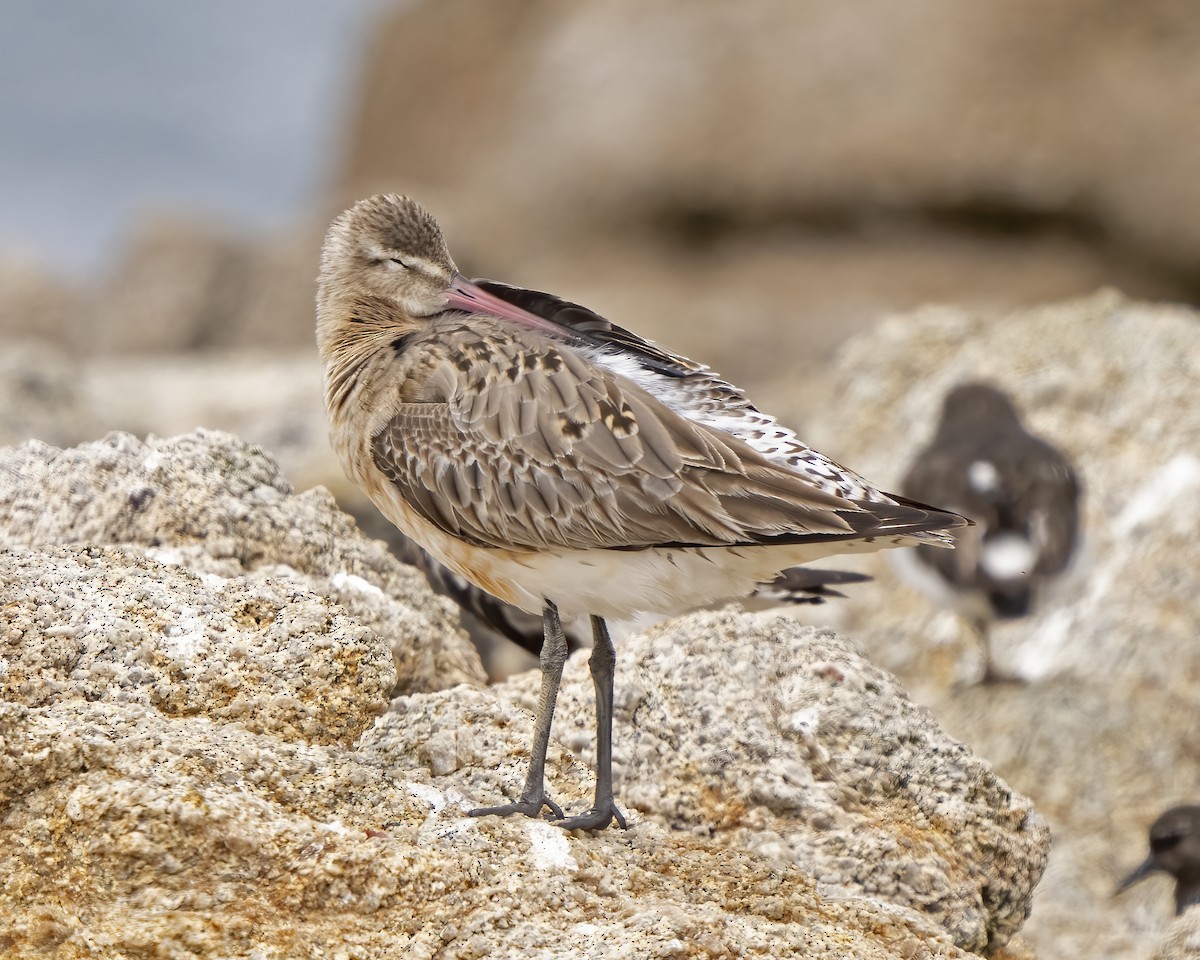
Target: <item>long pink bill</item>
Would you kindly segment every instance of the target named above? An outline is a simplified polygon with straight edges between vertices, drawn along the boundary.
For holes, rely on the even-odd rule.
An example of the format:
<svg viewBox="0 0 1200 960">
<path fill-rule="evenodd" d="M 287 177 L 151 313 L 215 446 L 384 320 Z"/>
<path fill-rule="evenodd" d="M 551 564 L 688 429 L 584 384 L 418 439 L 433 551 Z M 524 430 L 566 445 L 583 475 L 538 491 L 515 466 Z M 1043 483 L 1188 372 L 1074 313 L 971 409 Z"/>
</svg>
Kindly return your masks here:
<svg viewBox="0 0 1200 960">
<path fill-rule="evenodd" d="M 502 299 L 478 286 L 459 274 L 455 274 L 447 295 L 447 302 L 450 307 L 470 313 L 501 318 L 547 333 L 561 335 L 565 332 L 564 328 Z"/>
</svg>

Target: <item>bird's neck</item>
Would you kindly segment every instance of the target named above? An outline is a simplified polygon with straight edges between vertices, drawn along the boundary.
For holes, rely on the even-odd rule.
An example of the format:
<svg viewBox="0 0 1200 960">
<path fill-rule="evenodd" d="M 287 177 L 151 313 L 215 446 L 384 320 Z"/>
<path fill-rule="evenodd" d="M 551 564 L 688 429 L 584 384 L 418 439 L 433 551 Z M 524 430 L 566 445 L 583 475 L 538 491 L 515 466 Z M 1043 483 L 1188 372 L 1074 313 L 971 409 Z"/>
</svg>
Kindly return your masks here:
<svg viewBox="0 0 1200 960">
<path fill-rule="evenodd" d="M 368 298 L 335 298 L 322 295 L 318 298 L 317 342 L 324 373 L 326 407 L 332 412 L 342 410 L 361 384 L 360 375 L 365 367 L 401 335 L 394 314 L 394 306 Z"/>
</svg>

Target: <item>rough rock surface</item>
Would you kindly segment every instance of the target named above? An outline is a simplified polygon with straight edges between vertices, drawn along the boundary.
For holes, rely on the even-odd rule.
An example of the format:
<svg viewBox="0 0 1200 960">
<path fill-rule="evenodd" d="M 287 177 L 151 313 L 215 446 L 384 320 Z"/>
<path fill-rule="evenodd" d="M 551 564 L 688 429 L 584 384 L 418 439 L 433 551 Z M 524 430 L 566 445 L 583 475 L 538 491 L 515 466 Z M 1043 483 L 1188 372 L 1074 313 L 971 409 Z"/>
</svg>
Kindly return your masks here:
<svg viewBox="0 0 1200 960">
<path fill-rule="evenodd" d="M 250 730 L 321 742 L 351 742 L 384 706 L 395 679 L 394 665 L 378 635 L 328 602 L 281 578 L 228 578 L 197 574 L 112 547 L 75 545 L 38 550 L 20 548 L 0 553 L 0 581 L 5 588 L 4 619 L 0 624 L 1 692 L 3 699 L 38 708 L 76 698 L 92 703 L 149 705 L 169 717 L 205 716 L 214 721 L 237 720 Z"/>
<path fill-rule="evenodd" d="M 1197 960 L 1200 956 L 1200 910 L 1192 909 L 1187 911 L 1172 924 L 1164 941 L 1154 956 L 1153 960 Z"/>
<path fill-rule="evenodd" d="M 266 625 L 277 616 L 321 619 L 315 612 L 293 610 L 294 604 L 308 604 L 305 594 L 318 594 L 312 601 L 332 614 L 339 603 L 357 622 L 380 633 L 391 645 L 397 668 L 396 692 L 433 689 L 462 682 L 483 683 L 482 668 L 448 601 L 433 596 L 419 573 L 395 560 L 382 544 L 363 537 L 322 488 L 295 495 L 273 461 L 262 451 L 225 434 L 200 430 L 180 437 L 142 441 L 123 433 L 63 451 L 36 441 L 0 453 L 0 545 L 38 550 L 69 544 L 116 545 L 167 567 L 179 567 L 201 578 L 201 596 L 180 600 L 198 605 L 211 602 L 203 589 L 206 576 L 222 590 L 230 584 L 258 590 L 258 581 L 276 580 L 262 606 Z M 78 603 L 70 616 L 87 615 L 87 603 Z M 271 604 L 288 599 L 289 589 L 295 598 L 273 613 Z"/>
<path fill-rule="evenodd" d="M 832 898 L 865 896 L 914 907 L 949 932 L 957 944 L 974 951 L 1004 943 L 1024 922 L 1025 893 L 1040 875 L 1048 835 L 1034 810 L 992 775 L 990 766 L 942 735 L 932 715 L 913 706 L 889 676 L 860 659 L 845 640 L 777 616 L 721 612 L 690 615 L 626 640 L 619 649 L 614 767 L 619 802 L 663 826 L 712 838 L 726 847 L 801 866 L 819 881 L 819 891 Z M 478 802 L 519 792 L 538 676 L 528 673 L 499 688 L 508 716 L 499 731 L 472 732 L 472 711 L 450 701 L 430 715 L 422 702 L 400 701 L 363 743 L 378 735 L 391 753 L 452 759 L 427 761 L 435 769 L 454 769 L 485 751 L 491 755 L 460 789 Z M 583 655 L 571 658 L 556 720 L 557 739 L 591 764 L 593 737 L 592 689 Z M 567 772 L 551 775 L 551 788 L 566 811 L 589 805 L 590 776 Z"/>
<path fill-rule="evenodd" d="M 1085 546 L 1077 566 L 1033 617 L 996 626 L 991 647 L 998 666 L 1031 681 L 1027 686 L 969 687 L 981 668 L 976 644 L 961 623 L 900 583 L 883 557 L 861 564 L 877 578 L 828 611 L 837 627 L 859 639 L 873 660 L 898 674 L 949 728 L 990 760 L 1051 819 L 1056 843 L 1025 934 L 1042 956 L 1146 957 L 1172 917 L 1168 882 L 1149 881 L 1113 900 L 1115 883 L 1144 856 L 1146 828 L 1164 808 L 1196 801 L 1199 759 L 1200 617 L 1200 428 L 1200 317 L 1189 309 L 1135 303 L 1108 291 L 1089 298 L 1001 316 L 940 307 L 890 319 L 847 344 L 824 382 L 793 389 L 794 404 L 811 412 L 806 439 L 880 483 L 894 485 L 933 432 L 944 391 L 964 379 L 987 378 L 1013 394 L 1032 429 L 1062 447 L 1078 467 L 1085 487 Z"/>
<path fill-rule="evenodd" d="M 119 434 L 66 452 L 33 443 L 0 454 L 0 535 L 5 618 L 0 640 L 0 876 L 0 952 L 19 957 L 372 957 L 587 956 L 960 957 L 964 948 L 1023 958 L 1023 948 L 1001 946 L 1019 928 L 1045 858 L 1049 835 L 1040 816 L 843 640 L 783 618 L 721 613 L 693 616 L 622 644 L 618 665 L 618 789 L 635 825 L 627 832 L 567 835 L 540 821 L 465 818 L 463 808 L 515 791 L 523 774 L 535 677 L 484 690 L 466 657 L 446 653 L 459 638 L 450 614 L 376 544 L 365 541 L 320 491 L 293 498 L 267 457 L 223 434 L 199 433 L 143 443 Z M 569 663 L 548 771 L 552 790 L 570 809 L 587 804 L 591 685 L 583 659 Z M 393 673 L 388 641 L 404 635 L 416 650 L 408 688 L 379 716 Z"/>
</svg>

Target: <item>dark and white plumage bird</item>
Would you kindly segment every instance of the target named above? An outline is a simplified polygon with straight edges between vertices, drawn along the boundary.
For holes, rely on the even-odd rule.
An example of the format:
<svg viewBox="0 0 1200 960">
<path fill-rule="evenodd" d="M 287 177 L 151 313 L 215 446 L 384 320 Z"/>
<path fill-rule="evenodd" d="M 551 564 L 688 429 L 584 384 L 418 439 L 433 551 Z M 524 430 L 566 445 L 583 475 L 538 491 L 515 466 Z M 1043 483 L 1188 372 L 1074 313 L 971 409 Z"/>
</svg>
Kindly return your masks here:
<svg viewBox="0 0 1200 960">
<path fill-rule="evenodd" d="M 1149 832 L 1150 853 L 1140 865 L 1121 881 L 1117 889 L 1118 894 L 1150 874 L 1163 871 L 1176 879 L 1175 902 L 1177 916 L 1189 907 L 1200 903 L 1200 806 L 1179 806 L 1166 810 L 1151 826 Z"/>
<path fill-rule="evenodd" d="M 919 544 L 951 544 L 947 531 L 967 522 L 951 513 L 888 494 L 808 446 L 711 371 L 555 296 L 488 281 L 471 282 L 459 274 L 434 217 L 412 199 L 384 194 L 357 203 L 334 221 L 324 241 L 317 299 L 317 332 L 333 446 L 346 470 L 387 518 L 446 567 L 492 595 L 543 618 L 542 676 L 528 776 L 518 800 L 470 813 L 538 815 L 547 806 L 566 829 L 625 825 L 611 793 L 611 731 L 615 653 L 603 618 L 628 619 L 642 612 L 677 613 L 707 603 L 744 596 L 788 568 L 831 554 Z M 597 783 L 593 807 L 566 820 L 543 788 L 545 756 L 566 649 L 559 612 L 589 616 L 594 637 L 590 665 L 597 697 Z"/>
<path fill-rule="evenodd" d="M 940 585 L 936 597 L 970 621 L 985 647 L 985 680 L 1008 679 L 994 670 L 988 646 L 989 624 L 995 620 L 1022 617 L 1031 611 L 1047 582 L 1066 571 L 1079 537 L 1080 484 L 1069 460 L 1054 446 L 1026 431 L 1011 400 L 994 386 L 972 382 L 954 388 L 945 396 L 939 429 L 932 442 L 917 457 L 902 485 L 905 496 L 941 503 L 976 522 L 974 526 L 954 530 L 955 552 L 918 549 L 911 558 L 934 575 Z"/>
</svg>

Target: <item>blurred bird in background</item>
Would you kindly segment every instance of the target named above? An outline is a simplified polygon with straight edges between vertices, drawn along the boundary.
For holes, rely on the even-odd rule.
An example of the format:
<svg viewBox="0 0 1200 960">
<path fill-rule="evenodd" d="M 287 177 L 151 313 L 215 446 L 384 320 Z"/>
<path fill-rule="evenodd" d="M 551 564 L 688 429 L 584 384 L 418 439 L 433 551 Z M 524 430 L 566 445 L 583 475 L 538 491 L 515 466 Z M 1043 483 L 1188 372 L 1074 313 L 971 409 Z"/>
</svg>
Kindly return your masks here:
<svg viewBox="0 0 1200 960">
<path fill-rule="evenodd" d="M 954 529 L 956 551 L 917 549 L 899 563 L 902 574 L 932 599 L 966 619 L 980 639 L 984 657 L 983 683 L 1015 679 L 995 669 L 989 645 L 989 629 L 994 621 L 1021 618 L 1030 613 L 1050 581 L 1067 570 L 1079 540 L 1080 484 L 1071 463 L 1056 447 L 1026 431 L 1011 399 L 998 388 L 978 382 L 956 386 L 944 399 L 940 425 L 932 442 L 918 455 L 901 487 L 906 497 L 940 504 L 975 521 L 975 526 Z"/>
<path fill-rule="evenodd" d="M 1165 872 L 1176 880 L 1175 895 L 1176 915 L 1181 914 L 1189 907 L 1200 903 L 1200 806 L 1179 806 L 1166 810 L 1151 826 L 1149 832 L 1150 853 L 1140 865 L 1121 881 L 1115 893 L 1119 894 L 1152 873 Z"/>
</svg>

